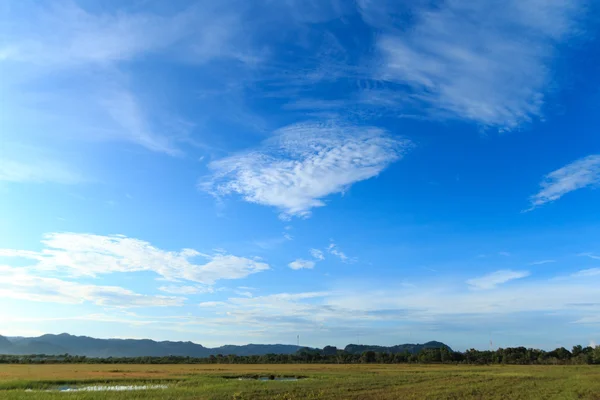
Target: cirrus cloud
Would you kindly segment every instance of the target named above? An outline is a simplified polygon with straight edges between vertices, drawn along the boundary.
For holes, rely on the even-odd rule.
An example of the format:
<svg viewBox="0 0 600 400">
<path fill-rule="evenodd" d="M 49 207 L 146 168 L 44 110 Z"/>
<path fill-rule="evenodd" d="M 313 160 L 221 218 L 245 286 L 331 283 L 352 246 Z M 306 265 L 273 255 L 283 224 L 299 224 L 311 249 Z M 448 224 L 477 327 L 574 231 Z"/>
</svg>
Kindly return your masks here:
<svg viewBox="0 0 600 400">
<path fill-rule="evenodd" d="M 455 0 L 445 1 L 438 5 L 406 10 L 414 24 L 408 28 L 394 23 L 394 18 L 403 6 L 384 0 L 360 0 L 359 7 L 365 21 L 383 32 L 376 41 L 382 58 L 378 78 L 395 86 L 393 91 L 376 91 L 369 95 L 381 102 L 391 101 L 397 105 L 410 99 L 418 109 L 442 118 L 460 118 L 473 121 L 485 127 L 494 127 L 500 130 L 509 130 L 542 115 L 542 107 L 553 80 L 551 66 L 558 46 L 577 30 L 577 21 L 585 9 L 584 1 L 559 0 L 545 1 L 534 0 L 484 1 Z M 399 88 L 410 92 L 405 96 L 396 95 Z M 406 21 L 398 16 L 397 21 Z"/>
<path fill-rule="evenodd" d="M 529 276 L 529 272 L 525 271 L 501 270 L 488 274 L 478 278 L 468 279 L 467 284 L 476 289 L 493 289 L 497 286 L 504 283 L 508 282 L 512 280 L 523 278 Z"/>
<path fill-rule="evenodd" d="M 565 166 L 546 175 L 540 185 L 541 190 L 530 198 L 531 206 L 527 211 L 530 211 L 545 204 L 559 199 L 567 193 L 580 189 L 600 184 L 600 155 L 591 155 L 573 162 Z"/>
</svg>

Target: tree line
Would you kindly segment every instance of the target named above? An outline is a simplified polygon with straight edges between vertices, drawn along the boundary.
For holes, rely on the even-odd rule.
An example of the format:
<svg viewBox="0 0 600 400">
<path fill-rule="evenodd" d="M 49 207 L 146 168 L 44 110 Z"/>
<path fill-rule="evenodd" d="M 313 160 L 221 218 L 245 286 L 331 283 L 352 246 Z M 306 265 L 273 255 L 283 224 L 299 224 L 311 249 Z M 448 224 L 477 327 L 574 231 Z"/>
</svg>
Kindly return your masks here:
<svg viewBox="0 0 600 400">
<path fill-rule="evenodd" d="M 576 345 L 570 351 L 563 347 L 550 351 L 522 347 L 506 348 L 484 351 L 472 349 L 463 352 L 453 351 L 445 347 L 424 349 L 414 354 L 407 351 L 395 353 L 387 352 L 365 351 L 356 355 L 329 345 L 322 349 L 303 348 L 294 354 L 272 354 L 247 356 L 219 355 L 201 358 L 180 356 L 146 357 L 112 357 L 98 358 L 65 354 L 61 355 L 0 355 L 0 364 L 277 364 L 300 363 L 327 363 L 346 364 L 369 363 L 436 363 L 484 365 L 493 364 L 530 365 L 534 364 L 541 365 L 600 364 L 600 346 L 593 347 Z"/>
</svg>

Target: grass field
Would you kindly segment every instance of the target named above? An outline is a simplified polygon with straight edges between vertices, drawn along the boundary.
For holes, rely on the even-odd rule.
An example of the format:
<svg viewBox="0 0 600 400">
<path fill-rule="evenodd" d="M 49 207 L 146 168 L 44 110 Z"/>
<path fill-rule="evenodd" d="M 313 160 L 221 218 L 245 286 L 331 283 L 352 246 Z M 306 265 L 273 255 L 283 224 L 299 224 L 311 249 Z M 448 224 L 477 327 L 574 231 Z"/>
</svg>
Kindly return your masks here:
<svg viewBox="0 0 600 400">
<path fill-rule="evenodd" d="M 0 399 L 102 399 L 108 398 L 115 399 L 595 399 L 600 400 L 600 368 L 592 366 L 461 366 L 439 365 L 291 365 L 0 365 Z M 44 391 L 62 386 L 87 386 L 94 385 L 167 385 L 168 389 L 154 389 L 126 392 L 73 392 L 67 393 Z M 296 376 L 304 378 L 291 382 L 227 379 L 227 377 L 250 376 Z"/>
</svg>

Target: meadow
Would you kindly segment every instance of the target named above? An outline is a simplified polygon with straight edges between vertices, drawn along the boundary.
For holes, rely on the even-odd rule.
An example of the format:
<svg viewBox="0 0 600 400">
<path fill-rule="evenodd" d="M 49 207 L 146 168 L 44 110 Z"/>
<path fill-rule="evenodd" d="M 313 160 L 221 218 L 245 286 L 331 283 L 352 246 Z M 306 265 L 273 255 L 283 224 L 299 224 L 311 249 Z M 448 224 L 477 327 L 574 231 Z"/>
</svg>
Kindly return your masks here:
<svg viewBox="0 0 600 400">
<path fill-rule="evenodd" d="M 600 399 L 600 366 L 532 366 L 404 365 L 371 364 L 361 365 L 287 364 L 253 365 L 142 365 L 59 364 L 55 365 L 0 365 L 0 399 L 7 399 L 162 399 L 397 399 Z M 124 392 L 55 392 L 59 387 L 83 387 L 92 385 L 166 385 L 162 388 Z M 279 381 L 239 380 L 238 377 L 271 376 L 300 377 L 298 381 Z"/>
</svg>

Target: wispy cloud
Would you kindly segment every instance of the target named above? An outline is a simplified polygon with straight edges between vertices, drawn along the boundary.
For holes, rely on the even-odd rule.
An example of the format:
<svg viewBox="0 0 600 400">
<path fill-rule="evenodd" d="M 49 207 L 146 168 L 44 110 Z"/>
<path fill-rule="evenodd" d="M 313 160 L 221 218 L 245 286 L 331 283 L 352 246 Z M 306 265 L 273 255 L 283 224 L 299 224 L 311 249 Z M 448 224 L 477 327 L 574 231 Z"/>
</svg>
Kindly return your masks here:
<svg viewBox="0 0 600 400">
<path fill-rule="evenodd" d="M 495 272 L 485 275 L 481 277 L 467 280 L 466 283 L 470 286 L 477 289 L 494 289 L 499 285 L 503 284 L 512 280 L 519 279 L 529 276 L 529 272 L 525 271 L 500 270 Z"/>
<path fill-rule="evenodd" d="M 289 267 L 294 270 L 305 269 L 313 269 L 315 265 L 315 262 L 307 260 L 302 259 L 298 259 L 288 264 Z"/>
<path fill-rule="evenodd" d="M 134 143 L 142 146 L 152 151 L 160 152 L 172 155 L 182 155 L 181 151 L 175 146 L 171 137 L 163 132 L 160 134 L 153 132 L 148 119 L 139 103 L 139 101 L 130 91 L 122 89 L 117 89 L 100 98 L 100 103 L 110 117 L 116 123 L 119 133 L 116 138 Z"/>
<path fill-rule="evenodd" d="M 58 316 L 43 317 L 39 316 L 31 317 L 13 317 L 9 319 L 12 322 L 44 322 L 49 321 L 53 322 L 62 321 L 82 321 L 105 322 L 110 322 L 128 324 L 136 326 L 141 326 L 163 322 L 164 317 L 157 316 L 150 318 L 139 318 L 138 315 L 130 310 L 120 309 L 110 310 L 113 311 L 117 311 L 116 315 L 112 315 L 107 313 L 101 313 Z"/>
<path fill-rule="evenodd" d="M 593 259 L 600 260 L 600 256 L 596 255 L 595 255 L 592 253 L 583 253 L 579 255 L 581 256 L 585 256 Z"/>
<path fill-rule="evenodd" d="M 248 341 L 248 336 L 258 336 L 264 341 L 278 341 L 304 332 L 319 333 L 311 342 L 326 342 L 344 345 L 356 335 L 356 331 L 370 331 L 382 341 L 386 340 L 382 332 L 392 331 L 389 344 L 393 344 L 399 334 L 408 335 L 416 330 L 439 337 L 441 329 L 453 344 L 470 345 L 467 340 L 460 341 L 465 329 L 477 332 L 502 329 L 506 341 L 515 345 L 522 344 L 523 328 L 533 329 L 547 323 L 554 327 L 556 322 L 597 323 L 598 298 L 597 290 L 599 274 L 582 279 L 567 276 L 564 280 L 529 280 L 521 285 L 500 285 L 494 290 L 465 290 L 446 281 L 440 284 L 429 280 L 409 286 L 400 281 L 389 281 L 374 288 L 371 282 L 346 283 L 331 290 L 319 292 L 275 293 L 252 297 L 239 293 L 224 300 L 199 303 L 198 315 L 139 316 L 128 312 L 129 319 L 119 315 L 102 315 L 97 318 L 125 325 L 132 323 L 148 325 L 148 329 L 166 329 L 170 332 L 202 333 L 203 336 L 213 336 L 215 343 Z M 458 333 L 446 330 L 447 326 L 462 328 Z M 14 321 L 10 317 L 0 316 L 3 320 Z M 94 318 L 84 315 L 83 320 Z M 531 318 L 533 312 L 537 317 Z"/>
<path fill-rule="evenodd" d="M 151 271 L 168 280 L 186 280 L 210 285 L 221 279 L 239 279 L 269 269 L 268 264 L 252 259 L 225 254 L 206 255 L 192 249 L 184 249 L 180 251 L 166 251 L 157 248 L 145 241 L 120 235 L 106 236 L 76 233 L 51 233 L 45 235 L 42 242 L 45 247 L 41 252 L 13 249 L 0 249 L 0 256 L 15 257 L 35 260 L 37 262 L 27 268 L 36 271 L 62 271 L 75 276 L 92 276 L 120 272 Z M 207 262 L 196 264 L 189 260 L 198 257 L 203 258 Z"/>
<path fill-rule="evenodd" d="M 227 321 L 239 325 L 262 325 L 280 328 L 284 326 L 299 325 L 306 329 L 311 321 L 319 320 L 327 315 L 334 316 L 335 310 L 324 305 L 324 299 L 331 294 L 327 292 L 301 292 L 299 293 L 278 293 L 250 298 L 242 297 L 232 297 L 223 302 L 203 303 L 202 307 L 216 307 L 220 310 L 227 311 Z"/>
<path fill-rule="evenodd" d="M 260 248 L 264 250 L 272 250 L 280 246 L 293 239 L 293 237 L 289 233 L 285 232 L 281 236 L 277 236 L 269 238 L 259 239 L 252 241 L 253 244 Z"/>
<path fill-rule="evenodd" d="M 325 259 L 323 252 L 320 250 L 316 249 L 312 248 L 314 249 L 310 249 L 310 253 L 312 257 L 320 261 L 324 260 L 324 257 Z"/>
<path fill-rule="evenodd" d="M 377 176 L 382 171 L 391 163 L 401 158 L 412 145 L 409 140 L 393 138 L 382 129 L 370 127 L 359 127 L 334 123 L 304 123 L 286 127 L 275 132 L 275 136 L 264 143 L 262 147 L 256 150 L 231 156 L 211 163 L 210 168 L 214 171 L 214 175 L 201 183 L 200 187 L 218 196 L 222 196 L 234 193 L 241 195 L 246 201 L 275 207 L 282 211 L 284 216 L 309 216 L 312 208 L 325 206 L 324 198 L 332 194 L 343 192 L 355 183 Z"/>
<path fill-rule="evenodd" d="M 253 293 L 249 291 L 237 290 L 234 292 L 238 295 L 245 297 L 251 298 L 253 297 Z"/>
<path fill-rule="evenodd" d="M 527 211 L 532 210 L 547 203 L 552 202 L 559 199 L 567 193 L 580 189 L 600 184 L 600 155 L 590 155 L 565 166 L 546 175 L 540 184 L 541 190 L 535 195 L 530 198 L 531 207 Z"/>
<path fill-rule="evenodd" d="M 348 256 L 342 251 L 341 251 L 335 243 L 330 243 L 330 244 L 327 248 L 328 253 L 333 255 L 340 259 L 341 261 L 346 263 L 347 262 L 355 261 L 354 259 Z"/>
<path fill-rule="evenodd" d="M 359 2 L 364 20 L 383 31 L 377 42 L 383 65 L 377 77 L 382 80 L 409 88 L 410 100 L 403 96 L 404 105 L 425 108 L 434 116 L 467 119 L 487 127 L 510 130 L 541 115 L 546 94 L 553 81 L 551 67 L 556 47 L 575 30 L 577 21 L 584 8 L 584 1 L 557 0 L 553 1 L 525 0 L 512 0 L 503 2 L 458 0 L 446 1 L 434 6 L 412 9 L 406 14 L 412 14 L 414 24 L 402 27 L 393 18 L 403 11 L 401 6 L 384 1 L 363 0 Z M 398 104 L 397 93 L 389 92 L 394 96 L 392 103 Z"/>
<path fill-rule="evenodd" d="M 589 269 L 581 270 L 573 274 L 572 273 L 572 277 L 580 278 L 585 277 L 600 276 L 600 268 L 591 268 Z"/>
<path fill-rule="evenodd" d="M 3 156 L 0 159 L 0 181 L 13 182 L 26 182 L 39 183 L 50 182 L 64 184 L 73 184 L 82 182 L 85 180 L 79 173 L 60 161 L 48 159 L 37 159 L 27 162 L 12 160 Z"/>
<path fill-rule="evenodd" d="M 166 293 L 181 295 L 187 295 L 203 293 L 212 293 L 215 291 L 213 287 L 209 286 L 188 286 L 170 285 L 162 286 L 157 289 Z"/>
<path fill-rule="evenodd" d="M 251 9 L 239 1 L 202 2 L 189 7 L 176 6 L 164 13 L 142 12 L 128 4 L 119 4 L 93 11 L 72 1 L 58 1 L 51 4 L 29 3 L 5 9 L 0 18 L 0 62 L 3 68 L 3 78 L 0 82 L 0 88 L 6 97 L 11 99 L 2 123 L 25 135 L 13 133 L 18 140 L 34 142 L 33 136 L 42 137 L 45 146 L 60 148 L 54 141 L 63 138 L 70 142 L 84 140 L 127 141 L 154 151 L 174 155 L 182 155 L 181 142 L 192 143 L 187 131 L 191 131 L 191 124 L 159 101 L 165 93 L 145 102 L 155 94 L 153 85 L 146 82 L 140 84 L 131 72 L 131 61 L 147 62 L 148 58 L 155 56 L 167 57 L 174 62 L 208 68 L 214 62 L 226 61 L 232 64 L 231 69 L 255 65 L 261 58 L 262 50 L 253 44 L 253 36 L 244 28 L 248 22 L 241 16 Z M 53 126 L 51 138 L 42 136 L 48 125 Z M 43 169 L 44 163 L 34 163 L 31 168 Z M 88 101 L 81 103 L 83 95 Z"/>
<path fill-rule="evenodd" d="M 71 304 L 76 304 L 84 302 L 91 302 L 101 306 L 116 307 L 181 306 L 185 299 L 179 297 L 157 296 L 139 294 L 127 289 L 115 286 L 101 286 L 85 284 L 53 278 L 35 275 L 23 268 L 15 268 L 8 266 L 0 266 L 0 295 L 4 298 L 10 298 L 22 300 Z"/>
<path fill-rule="evenodd" d="M 481 326 L 501 328 L 522 338 L 523 326 L 537 326 L 539 319 L 531 319 L 531 312 L 561 311 L 561 320 L 566 314 L 571 321 L 594 316 L 595 309 L 584 303 L 597 301 L 596 281 L 584 282 L 573 277 L 564 281 L 529 281 L 522 286 L 496 284 L 495 290 L 464 290 L 445 283 L 441 285 L 430 282 L 413 286 L 389 282 L 374 289 L 370 284 L 344 285 L 330 291 L 297 293 L 277 293 L 249 298 L 233 297 L 221 302 L 211 302 L 203 304 L 205 309 L 214 311 L 215 318 L 204 318 L 196 323 L 204 326 L 208 323 L 220 326 L 236 326 L 240 329 L 263 328 L 268 330 L 260 336 L 268 336 L 278 331 L 282 335 L 319 329 L 320 335 L 338 337 L 349 328 L 371 329 L 380 338 L 382 328 L 378 323 L 386 323 L 387 329 L 400 330 L 400 325 L 410 324 L 410 329 L 429 330 L 439 333 L 441 325 L 456 323 L 457 318 L 463 328 L 478 330 Z M 513 320 L 512 327 L 506 325 L 505 320 Z M 390 322 L 399 324 L 391 327 Z"/>
<path fill-rule="evenodd" d="M 525 282 L 521 285 L 502 285 L 495 283 L 494 290 L 456 290 L 447 284 L 435 285 L 429 289 L 422 285 L 412 288 L 405 287 L 400 290 L 387 288 L 381 291 L 361 286 L 348 289 L 328 297 L 327 304 L 344 309 L 365 310 L 404 308 L 411 311 L 408 319 L 418 321 L 418 316 L 440 318 L 444 315 L 491 315 L 528 312 L 576 310 L 582 313 L 594 312 L 588 304 L 597 304 L 597 274 L 587 282 L 572 277 L 562 281 L 537 280 Z M 496 283 L 501 279 L 495 279 Z M 490 285 L 485 284 L 486 289 Z"/>
<path fill-rule="evenodd" d="M 6 132 L 2 132 L 3 136 L 1 140 L 0 151 L 0 182 L 54 183 L 63 184 L 76 184 L 95 181 L 93 177 L 87 172 L 84 165 L 71 165 L 72 157 L 53 151 L 38 143 L 28 145 L 18 142 L 11 138 L 10 124 L 6 124 Z M 3 125 L 2 117 L 0 114 L 0 125 Z"/>
<path fill-rule="evenodd" d="M 550 263 L 554 263 L 557 261 L 553 260 L 541 260 L 539 261 L 535 261 L 528 264 L 529 265 L 542 265 Z"/>
<path fill-rule="evenodd" d="M 111 62 L 128 60 L 145 52 L 169 45 L 181 35 L 174 26 L 163 18 L 149 15 L 129 15 L 125 13 L 96 15 L 90 14 L 72 2 L 58 2 L 48 7 L 39 7 L 27 10 L 35 24 L 28 27 L 11 24 L 6 27 L 13 38 L 13 42 L 10 46 L 4 45 L 11 50 L 3 59 L 8 60 L 44 64 L 50 66 L 70 66 L 85 63 L 96 63 L 105 64 Z M 18 15 L 12 15 L 16 22 L 22 19 Z"/>
<path fill-rule="evenodd" d="M 146 54 L 163 51 L 171 51 L 182 46 L 197 62 L 206 62 L 216 58 L 226 57 L 255 62 L 252 53 L 236 46 L 248 41 L 242 34 L 239 17 L 242 7 L 228 7 L 224 4 L 206 2 L 165 15 L 146 13 L 135 13 L 122 6 L 112 12 L 94 13 L 88 12 L 73 2 L 67 1 L 44 6 L 10 10 L 16 14 L 6 15 L 14 23 L 4 24 L 3 37 L 12 39 L 0 44 L 4 61 L 29 62 L 50 67 L 77 67 L 83 64 L 98 64 L 102 66 L 118 62 L 128 61 Z M 20 10 L 27 13 L 27 18 L 18 14 Z M 18 24 L 17 21 L 28 21 L 30 24 Z"/>
<path fill-rule="evenodd" d="M 210 301 L 208 302 L 203 302 L 199 303 L 199 307 L 212 308 L 221 306 L 225 304 L 224 302 L 214 301 Z"/>
<path fill-rule="evenodd" d="M 282 2 L 267 2 L 268 6 L 276 12 L 272 14 L 279 18 L 282 14 L 287 17 L 286 22 L 313 24 L 322 23 L 337 18 L 339 18 L 348 13 L 352 12 L 352 4 L 341 0 L 308 1 L 300 0 L 290 0 Z"/>
</svg>

